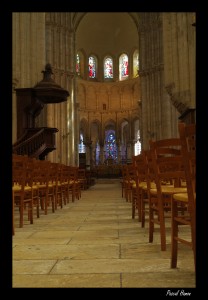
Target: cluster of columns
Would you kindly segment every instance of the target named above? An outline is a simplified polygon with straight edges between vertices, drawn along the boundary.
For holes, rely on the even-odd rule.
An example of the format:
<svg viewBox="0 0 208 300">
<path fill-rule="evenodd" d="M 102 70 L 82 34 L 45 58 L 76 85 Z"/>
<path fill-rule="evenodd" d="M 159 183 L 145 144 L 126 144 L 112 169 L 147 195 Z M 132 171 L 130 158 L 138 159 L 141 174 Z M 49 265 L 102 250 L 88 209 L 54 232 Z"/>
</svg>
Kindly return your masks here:
<svg viewBox="0 0 208 300">
<path fill-rule="evenodd" d="M 194 13 L 139 13 L 139 38 L 140 70 L 139 72 L 141 83 L 142 117 L 142 134 L 143 148 L 147 148 L 151 138 L 160 139 L 177 136 L 178 134 L 177 125 L 179 116 L 189 107 L 195 107 L 195 28 L 191 25 Z"/>
<path fill-rule="evenodd" d="M 171 135 L 171 128 L 170 128 L 172 120 L 171 115 L 171 103 L 167 99 L 164 89 L 164 72 L 163 49 L 162 21 L 162 17 L 160 13 L 142 13 L 140 16 L 139 35 L 140 43 L 140 69 L 139 74 L 141 82 L 142 118 L 142 132 L 143 148 L 146 149 L 149 147 L 149 139 L 161 139 Z"/>
<path fill-rule="evenodd" d="M 70 165 L 76 165 L 78 157 L 77 150 L 77 125 L 75 95 L 74 65 L 75 47 L 75 36 L 71 21 L 71 13 L 46 13 L 46 61 L 50 62 L 54 70 L 54 78 L 55 82 L 65 89 L 68 90 L 70 95 L 67 102 L 47 106 L 47 126 L 55 127 L 60 129 L 56 136 L 56 140 L 57 150 L 48 155 L 48 160 L 55 161 Z"/>
<path fill-rule="evenodd" d="M 16 142 L 17 138 L 17 118 L 16 95 L 15 88 L 29 88 L 33 87 L 36 83 L 42 80 L 42 76 L 41 72 L 45 66 L 45 13 L 41 13 L 13 12 L 12 17 L 12 33 L 12 88 L 13 86 L 12 94 L 12 143 Z"/>
</svg>

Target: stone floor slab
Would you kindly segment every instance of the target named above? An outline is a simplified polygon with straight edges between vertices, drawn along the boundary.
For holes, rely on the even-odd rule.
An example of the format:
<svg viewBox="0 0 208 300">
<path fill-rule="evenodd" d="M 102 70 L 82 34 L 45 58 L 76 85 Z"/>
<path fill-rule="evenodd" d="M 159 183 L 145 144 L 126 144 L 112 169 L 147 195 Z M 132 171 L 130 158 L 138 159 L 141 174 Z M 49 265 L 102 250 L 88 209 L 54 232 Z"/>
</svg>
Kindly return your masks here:
<svg viewBox="0 0 208 300">
<path fill-rule="evenodd" d="M 27 260 L 23 259 L 25 260 L 13 260 L 13 275 L 18 274 L 49 274 L 49 273 L 57 261 L 55 260 Z"/>
<path fill-rule="evenodd" d="M 51 274 L 62 274 L 85 273 L 101 273 L 101 269 L 103 273 L 125 273 L 150 272 L 154 273 L 159 271 L 162 272 L 174 272 L 174 269 L 170 269 L 170 260 L 164 258 L 146 259 L 140 258 L 142 259 L 107 259 L 85 260 L 64 260 L 58 261 L 51 272 Z M 182 267 L 187 272 L 193 272 L 192 266 L 187 265 L 183 262 Z M 175 272 L 177 272 L 176 268 Z"/>
<path fill-rule="evenodd" d="M 17 245 L 15 250 L 13 254 L 13 259 L 16 260 L 37 260 L 35 259 L 50 260 L 81 259 L 86 259 L 93 260 L 91 259 L 110 258 L 119 258 L 119 246 L 115 244 L 95 245 L 97 244 L 91 245 L 87 244 L 75 245 L 70 244 L 68 245 L 59 245 L 51 244 L 47 245 L 37 244 L 35 245 Z"/>
<path fill-rule="evenodd" d="M 61 209 L 60 206 L 53 214 L 50 207 L 46 216 L 42 211 L 39 219 L 37 219 L 34 211 L 34 224 L 25 223 L 23 228 L 18 228 L 19 212 L 15 210 L 15 234 L 13 238 L 13 287 L 125 287 L 186 287 L 195 287 L 194 263 L 192 250 L 184 245 L 179 245 L 178 264 L 176 269 L 170 269 L 170 251 L 171 231 L 170 218 L 166 221 L 167 243 L 167 251 L 160 251 L 160 236 L 159 227 L 155 226 L 153 243 L 149 243 L 148 216 L 146 215 L 145 228 L 141 228 L 137 215 L 132 220 L 131 211 L 131 204 L 121 197 L 121 186 L 119 181 L 109 184 L 104 179 L 102 184 L 97 184 L 82 192 L 82 197 L 73 203 L 71 201 Z M 191 235 L 186 228 L 181 227 L 179 233 L 186 238 Z"/>
<path fill-rule="evenodd" d="M 125 288 L 147 288 L 145 287 L 152 288 L 181 288 L 179 289 L 186 288 L 193 288 L 196 286 L 195 283 L 195 275 L 192 271 L 192 273 L 188 272 L 181 272 L 177 271 L 175 272 L 163 272 L 147 273 L 149 272 L 143 273 L 123 273 L 122 276 L 122 287 Z M 168 290 L 163 290 L 164 294 L 162 292 L 161 295 L 166 296 L 168 292 Z M 177 277 L 176 275 L 177 272 Z"/>
<path fill-rule="evenodd" d="M 120 274 L 100 274 L 83 274 L 61 275 L 18 275 L 14 276 L 13 280 L 13 284 L 15 287 L 30 288 L 120 288 Z"/>
</svg>

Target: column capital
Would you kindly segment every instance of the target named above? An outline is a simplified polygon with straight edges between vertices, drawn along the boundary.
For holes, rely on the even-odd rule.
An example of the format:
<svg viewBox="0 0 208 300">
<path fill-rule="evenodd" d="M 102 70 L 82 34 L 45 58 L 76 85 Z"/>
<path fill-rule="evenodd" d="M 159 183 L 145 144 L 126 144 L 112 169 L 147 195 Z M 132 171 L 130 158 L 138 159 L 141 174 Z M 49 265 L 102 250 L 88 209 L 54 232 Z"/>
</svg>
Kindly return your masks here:
<svg viewBox="0 0 208 300">
<path fill-rule="evenodd" d="M 15 93 L 15 87 L 16 89 L 19 81 L 17 78 L 13 78 L 12 81 L 12 88 Z"/>
</svg>

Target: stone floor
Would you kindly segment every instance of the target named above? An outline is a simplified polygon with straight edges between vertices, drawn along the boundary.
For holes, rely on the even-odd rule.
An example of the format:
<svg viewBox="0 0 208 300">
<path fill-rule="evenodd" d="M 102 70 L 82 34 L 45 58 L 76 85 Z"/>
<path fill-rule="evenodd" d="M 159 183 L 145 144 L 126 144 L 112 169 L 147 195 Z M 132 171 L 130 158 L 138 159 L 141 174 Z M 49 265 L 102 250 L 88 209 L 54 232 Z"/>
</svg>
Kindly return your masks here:
<svg viewBox="0 0 208 300">
<path fill-rule="evenodd" d="M 81 199 L 67 205 L 53 213 L 49 210 L 48 215 L 41 214 L 39 219 L 35 218 L 33 226 L 26 222 L 23 228 L 18 228 L 18 212 L 16 212 L 15 222 L 16 226 L 13 241 L 13 287 L 22 287 L 37 288 L 46 287 L 68 288 L 72 287 L 83 288 L 109 287 L 114 288 L 165 288 L 163 294 L 172 293 L 171 288 L 176 288 L 180 292 L 195 287 L 195 276 L 192 251 L 185 245 L 179 245 L 178 269 L 170 269 L 170 225 L 167 229 L 167 251 L 161 251 L 158 227 L 155 231 L 153 244 L 148 243 L 148 228 L 142 228 L 137 219 L 131 220 L 131 204 L 126 202 L 121 196 L 121 189 L 119 180 L 103 180 L 99 179 L 90 189 L 83 191 Z M 184 236 L 190 233 L 184 229 Z"/>
</svg>

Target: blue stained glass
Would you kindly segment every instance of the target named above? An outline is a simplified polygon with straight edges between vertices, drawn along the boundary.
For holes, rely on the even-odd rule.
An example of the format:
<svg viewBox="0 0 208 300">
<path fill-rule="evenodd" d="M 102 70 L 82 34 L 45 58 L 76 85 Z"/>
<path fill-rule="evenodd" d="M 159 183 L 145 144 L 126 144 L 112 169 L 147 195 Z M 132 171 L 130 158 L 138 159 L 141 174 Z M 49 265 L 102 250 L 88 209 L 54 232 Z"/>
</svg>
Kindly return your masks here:
<svg viewBox="0 0 208 300">
<path fill-rule="evenodd" d="M 86 151 L 85 146 L 83 142 L 83 134 L 80 134 L 80 140 L 79 149 L 79 153 L 85 153 Z"/>
<path fill-rule="evenodd" d="M 115 135 L 114 131 L 110 130 L 111 131 L 107 131 L 106 136 L 106 143 L 105 147 L 106 155 L 106 159 L 110 159 L 108 158 L 115 160 L 117 159 L 117 147 L 116 142 Z"/>
</svg>

